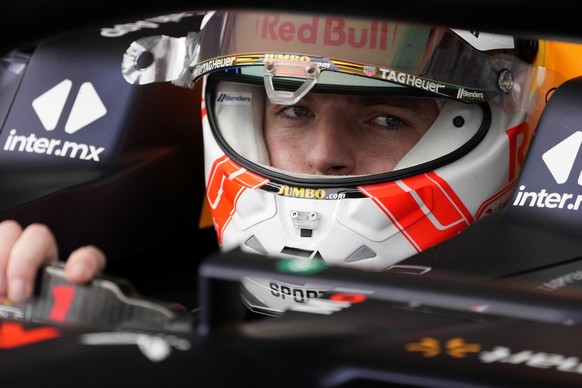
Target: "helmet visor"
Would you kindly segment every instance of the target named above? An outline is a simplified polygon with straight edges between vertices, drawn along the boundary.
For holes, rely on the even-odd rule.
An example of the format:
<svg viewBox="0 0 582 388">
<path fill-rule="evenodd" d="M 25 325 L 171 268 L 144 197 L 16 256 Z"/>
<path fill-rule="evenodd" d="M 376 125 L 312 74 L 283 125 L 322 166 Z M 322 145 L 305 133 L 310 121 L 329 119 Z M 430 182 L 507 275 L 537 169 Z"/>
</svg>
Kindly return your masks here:
<svg viewBox="0 0 582 388">
<path fill-rule="evenodd" d="M 342 90 L 318 83 L 314 88 L 293 104 L 274 102 L 268 97 L 267 88 L 253 76 L 246 76 L 237 71 L 213 73 L 206 81 L 205 102 L 211 127 L 218 142 L 226 153 L 242 165 L 254 164 L 250 169 L 275 178 L 324 179 L 334 178 L 338 183 L 343 178 L 361 177 L 365 179 L 386 178 L 385 173 L 395 178 L 427 171 L 458 158 L 470 150 L 485 136 L 490 124 L 490 114 L 487 104 L 467 104 L 434 96 L 416 89 L 397 87 L 364 87 L 357 85 L 361 77 L 344 75 Z M 287 84 L 276 84 L 277 92 L 287 91 Z"/>
<path fill-rule="evenodd" d="M 256 67 L 245 71 L 264 77 L 266 86 L 275 78 L 299 79 L 304 81 L 303 88 L 308 90 L 311 83 L 334 82 L 333 76 L 325 77 L 329 72 L 357 75 L 372 81 L 369 86 L 391 83 L 466 102 L 480 102 L 500 99 L 511 93 L 512 100 L 519 101 L 518 94 L 528 89 L 524 84 L 530 79 L 523 76 L 529 65 L 512 55 L 514 44 L 512 37 L 496 36 L 488 41 L 488 54 L 466 43 L 472 35 L 444 28 L 370 19 L 356 19 L 327 16 L 309 16 L 302 14 L 294 14 L 243 12 L 214 12 L 206 20 L 201 33 L 192 46 L 196 47 L 191 66 L 192 80 L 218 69 Z M 497 55 L 490 55 L 492 49 Z"/>
</svg>

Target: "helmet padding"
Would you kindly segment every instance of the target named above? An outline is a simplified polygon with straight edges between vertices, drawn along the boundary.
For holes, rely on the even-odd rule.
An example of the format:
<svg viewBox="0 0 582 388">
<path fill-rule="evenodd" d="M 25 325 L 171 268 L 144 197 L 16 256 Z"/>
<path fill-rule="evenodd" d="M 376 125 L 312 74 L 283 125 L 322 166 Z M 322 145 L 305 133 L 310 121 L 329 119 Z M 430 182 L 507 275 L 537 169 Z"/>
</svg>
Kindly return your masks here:
<svg viewBox="0 0 582 388">
<path fill-rule="evenodd" d="M 216 119 L 220 133 L 229 146 L 233 148 L 236 152 L 252 162 L 269 166 L 269 156 L 264 137 L 263 126 L 265 103 L 265 92 L 262 86 L 224 81 L 220 81 L 216 87 L 214 107 Z"/>
<path fill-rule="evenodd" d="M 479 130 L 483 122 L 483 111 L 478 104 L 466 104 L 450 100 L 443 102 L 438 116 L 435 120 L 432 125 L 424 135 L 395 166 L 394 170 L 415 166 L 427 161 L 434 160 L 440 157 L 448 154 L 458 149 L 469 141 Z M 456 126 L 453 121 L 462 122 L 462 126 Z"/>
</svg>

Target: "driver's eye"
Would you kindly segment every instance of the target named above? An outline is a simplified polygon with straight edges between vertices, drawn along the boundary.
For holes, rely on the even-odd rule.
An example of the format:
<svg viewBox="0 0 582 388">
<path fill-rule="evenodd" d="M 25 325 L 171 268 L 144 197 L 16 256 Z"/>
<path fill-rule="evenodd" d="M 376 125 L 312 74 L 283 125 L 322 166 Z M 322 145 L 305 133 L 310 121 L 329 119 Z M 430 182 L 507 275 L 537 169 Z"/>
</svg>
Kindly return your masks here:
<svg viewBox="0 0 582 388">
<path fill-rule="evenodd" d="M 311 112 L 309 109 L 302 106 L 293 106 L 283 110 L 283 112 L 287 117 L 294 118 L 304 117 L 309 116 Z"/>
</svg>

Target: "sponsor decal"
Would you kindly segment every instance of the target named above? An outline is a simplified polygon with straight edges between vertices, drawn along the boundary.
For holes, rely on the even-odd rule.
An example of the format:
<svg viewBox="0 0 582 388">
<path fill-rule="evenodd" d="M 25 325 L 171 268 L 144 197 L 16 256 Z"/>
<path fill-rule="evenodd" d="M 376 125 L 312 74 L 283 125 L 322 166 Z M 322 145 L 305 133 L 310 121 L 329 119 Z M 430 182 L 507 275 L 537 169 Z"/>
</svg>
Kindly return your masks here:
<svg viewBox="0 0 582 388">
<path fill-rule="evenodd" d="M 65 157 L 73 159 L 100 161 L 99 154 L 105 149 L 102 147 L 70 141 L 64 141 L 60 139 L 53 139 L 46 137 L 38 137 L 34 134 L 20 135 L 16 129 L 12 129 L 3 147 L 4 151 L 10 151 L 52 155 L 61 157 Z"/>
<path fill-rule="evenodd" d="M 402 48 L 396 42 L 411 39 L 409 30 L 391 22 L 333 17 L 307 17 L 292 15 L 267 14 L 254 20 L 248 20 L 239 27 L 242 36 L 254 36 L 255 40 L 251 39 L 238 42 L 241 50 L 253 51 L 248 42 L 257 40 L 270 51 L 281 51 L 296 53 L 307 46 L 311 52 L 323 52 L 330 51 L 334 53 L 330 58 L 355 58 L 357 53 L 358 62 L 370 64 L 355 70 L 356 64 L 336 60 L 331 66 L 344 68 L 344 71 L 375 77 L 399 84 L 445 95 L 451 95 L 444 84 L 391 69 L 389 63 L 391 57 L 401 55 Z M 419 28 L 417 32 L 419 34 L 418 39 L 427 38 L 428 29 Z M 296 60 L 309 60 L 308 56 L 302 57 L 295 55 Z M 385 68 L 373 66 L 371 64 L 389 66 Z M 458 87 L 451 86 L 457 94 Z M 421 58 L 409 58 L 410 62 Z M 275 58 L 280 58 L 280 54 L 274 54 Z"/>
<path fill-rule="evenodd" d="M 376 71 L 377 71 L 376 67 L 372 66 L 364 66 L 363 70 L 364 74 L 371 77 L 376 75 Z"/>
<path fill-rule="evenodd" d="M 294 187 L 282 185 L 277 193 L 278 195 L 282 195 L 288 197 L 302 198 L 317 199 L 341 199 L 345 198 L 345 194 L 340 193 L 336 193 L 335 198 L 327 198 L 327 194 L 325 190 L 321 189 L 317 189 L 300 187 Z"/>
<path fill-rule="evenodd" d="M 481 363 L 491 364 L 498 363 L 514 365 L 522 365 L 533 368 L 552 369 L 561 372 L 570 372 L 582 374 L 582 365 L 578 357 L 528 350 L 522 350 L 515 352 L 510 348 L 502 346 L 496 346 L 489 350 L 482 349 L 482 345 L 478 343 L 471 343 L 462 338 L 457 337 L 447 340 L 442 344 L 440 340 L 429 337 L 423 337 L 417 342 L 410 342 L 405 345 L 405 351 L 410 352 L 418 353 L 427 358 L 436 357 L 444 353 L 449 356 L 456 358 L 466 358 L 472 354 L 476 355 Z"/>
<path fill-rule="evenodd" d="M 218 69 L 233 66 L 237 57 L 232 57 L 220 58 L 216 58 L 196 65 L 193 74 L 195 77 L 208 72 Z"/>
<path fill-rule="evenodd" d="M 312 57 L 305 55 L 301 55 L 281 53 L 268 53 L 264 55 L 263 54 L 262 59 L 258 60 L 262 63 L 269 63 L 278 61 L 285 62 L 289 61 L 292 62 L 300 62 L 313 63 L 315 68 L 324 69 L 336 69 L 335 64 L 331 60 L 327 58 L 317 57 Z M 238 57 L 236 61 L 240 60 L 242 63 L 242 58 Z M 297 68 L 300 69 L 305 69 L 303 68 Z"/>
<path fill-rule="evenodd" d="M 554 369 L 560 372 L 570 372 L 582 374 L 582 365 L 578 357 L 571 357 L 558 354 L 525 350 L 514 352 L 509 347 L 497 346 L 491 350 L 484 351 L 479 354 L 479 360 L 487 364 L 498 363 L 517 365 L 522 365 L 533 368 Z"/>
<path fill-rule="evenodd" d="M 442 94 L 441 89 L 446 87 L 446 85 L 442 84 L 416 76 L 405 73 L 399 72 L 394 70 L 384 69 L 379 69 L 380 75 L 381 78 L 388 81 L 419 89 L 425 90 L 430 92 Z"/>
<path fill-rule="evenodd" d="M 305 44 L 321 44 L 329 46 L 345 46 L 355 49 L 365 48 L 375 50 L 386 50 L 389 44 L 388 40 L 390 27 L 389 22 L 375 21 L 369 21 L 365 23 L 351 24 L 345 19 L 340 17 L 313 17 L 308 21 L 295 23 L 294 21 L 275 14 L 269 14 L 259 18 L 257 28 L 259 38 L 265 40 L 286 42 L 295 41 Z"/>
<path fill-rule="evenodd" d="M 556 278 L 550 280 L 535 288 L 551 291 L 554 291 L 572 284 L 582 281 L 582 270 L 578 270 L 573 272 L 572 272 Z"/>
<path fill-rule="evenodd" d="M 337 188 L 339 189 L 329 188 L 325 189 L 319 188 L 311 188 L 292 186 L 284 185 L 273 182 L 271 182 L 269 187 L 263 187 L 263 189 L 273 192 L 279 195 L 297 198 L 316 199 L 335 200 L 339 200 L 347 198 L 363 198 L 362 193 L 356 189 L 350 188 Z"/>
<path fill-rule="evenodd" d="M 264 59 L 263 61 L 266 62 L 270 60 L 275 60 L 294 61 L 307 62 L 311 62 L 311 58 L 308 56 L 303 55 L 303 56 L 292 54 L 273 53 L 272 53 L 265 54 Z"/>
<path fill-rule="evenodd" d="M 131 23 L 117 24 L 112 27 L 101 28 L 100 34 L 102 37 L 111 38 L 120 37 L 132 32 L 135 32 L 144 29 L 155 29 L 159 28 L 161 24 L 171 23 L 172 22 L 177 23 L 182 21 L 182 19 L 193 16 L 198 14 L 202 15 L 204 13 L 184 12 L 177 13 L 153 17 Z"/>
<path fill-rule="evenodd" d="M 305 303 L 311 298 L 316 298 L 321 297 L 327 294 L 326 290 L 317 289 L 313 289 L 302 287 L 295 287 L 291 285 L 285 284 L 280 284 L 271 280 L 269 283 L 270 292 L 273 297 L 283 299 L 281 300 L 292 299 L 296 303 Z"/>
<path fill-rule="evenodd" d="M 462 100 L 483 101 L 485 100 L 485 95 L 482 91 L 469 90 L 462 88 L 461 87 L 458 91 L 457 95 L 457 99 Z"/>
<path fill-rule="evenodd" d="M 482 347 L 478 344 L 472 343 L 466 343 L 463 338 L 454 338 L 446 341 L 443 347 L 439 340 L 429 337 L 425 337 L 417 342 L 407 343 L 405 347 L 406 351 L 411 352 L 418 352 L 424 357 L 435 357 L 444 352 L 448 355 L 457 358 L 465 358 L 470 353 L 476 353 L 480 351 Z"/>
<path fill-rule="evenodd" d="M 574 163 L 578 156 L 582 142 L 582 131 L 577 131 L 551 148 L 542 155 L 542 159 L 548 170 L 555 181 L 559 185 L 565 184 L 572 178 L 572 174 L 575 173 L 578 185 L 582 186 L 582 172 L 573 172 Z M 526 185 L 519 185 L 517 193 L 513 202 L 513 206 L 526 207 L 548 208 L 553 209 L 579 210 L 582 202 L 582 195 L 569 193 L 550 191 L 543 187 L 537 191 L 528 191 Z"/>
<path fill-rule="evenodd" d="M 335 313 L 351 306 L 351 305 L 361 303 L 367 300 L 366 294 L 371 294 L 372 291 L 359 289 L 340 287 L 332 287 L 321 285 L 317 286 L 312 284 L 308 286 L 282 282 L 270 279 L 272 280 L 264 280 L 263 287 L 268 284 L 268 290 L 271 296 L 282 301 L 288 301 L 293 302 L 285 310 L 308 313 L 327 315 Z M 275 265 L 277 270 L 282 273 L 288 273 L 305 275 L 309 276 L 317 274 L 328 267 L 322 260 L 288 259 L 278 259 Z"/>
<path fill-rule="evenodd" d="M 107 114 L 107 110 L 91 82 L 85 82 L 80 85 L 79 91 L 75 97 L 74 103 L 65 125 L 65 132 L 72 134 Z M 66 79 L 61 82 L 32 101 L 33 108 L 45 129 L 48 131 L 54 130 L 63 111 L 64 106 L 69 96 L 73 84 L 71 80 Z"/>
<path fill-rule="evenodd" d="M 582 131 L 577 131 L 547 151 L 541 156 L 552 176 L 558 184 L 564 184 L 569 179 L 574 163 L 579 153 L 582 142 Z M 578 173 L 577 181 L 578 185 L 582 185 L 582 172 Z"/>
<path fill-rule="evenodd" d="M 252 93 L 248 92 L 220 92 L 216 98 L 216 103 L 224 105 L 251 105 L 252 101 Z"/>
<path fill-rule="evenodd" d="M 579 210 L 582 199 L 582 195 L 577 195 L 565 193 L 549 192 L 545 189 L 542 189 L 536 192 L 532 192 L 526 191 L 526 185 L 520 185 L 515 199 L 512 205 L 521 207 L 525 206 L 543 208 L 555 208 L 571 210 Z"/>
<path fill-rule="evenodd" d="M 75 142 L 46 136 L 39 136 L 33 133 L 25 134 L 16 129 L 11 129 L 3 147 L 4 151 L 33 153 L 37 154 L 52 155 L 60 157 L 99 162 L 101 153 L 106 149 L 95 145 Z M 74 98 L 73 106 L 67 118 L 64 129 L 67 134 L 73 134 L 106 115 L 107 110 L 91 82 L 83 82 L 80 87 L 78 92 Z M 63 113 L 65 104 L 69 97 L 73 84 L 71 80 L 66 79 L 33 100 L 32 106 L 46 132 L 50 133 L 54 131 Z"/>
</svg>

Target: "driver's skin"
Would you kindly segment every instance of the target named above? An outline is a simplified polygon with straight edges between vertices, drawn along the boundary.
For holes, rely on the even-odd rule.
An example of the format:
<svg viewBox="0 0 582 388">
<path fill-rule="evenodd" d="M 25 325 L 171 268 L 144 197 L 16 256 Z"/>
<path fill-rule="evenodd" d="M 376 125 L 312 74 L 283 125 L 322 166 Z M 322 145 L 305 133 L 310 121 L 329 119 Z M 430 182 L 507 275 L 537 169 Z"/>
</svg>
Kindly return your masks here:
<svg viewBox="0 0 582 388">
<path fill-rule="evenodd" d="M 300 173 L 327 175 L 362 175 L 391 171 L 396 164 L 428 130 L 440 111 L 435 100 L 422 98 L 370 97 L 319 93 L 315 95 L 311 92 L 295 105 L 277 105 L 267 102 L 264 130 L 264 134 L 272 165 L 277 168 Z M 6 220 L 0 223 L 0 298 L 7 298 L 13 303 L 22 303 L 31 296 L 37 272 L 42 265 L 60 260 L 55 236 L 45 224 L 32 223 L 24 228 L 14 220 Z M 83 246 L 72 252 L 65 265 L 65 274 L 70 283 L 86 283 L 103 271 L 106 265 L 106 255 L 96 246 Z"/>
</svg>

